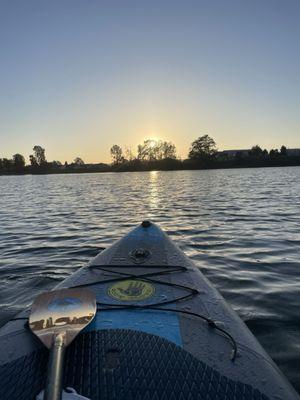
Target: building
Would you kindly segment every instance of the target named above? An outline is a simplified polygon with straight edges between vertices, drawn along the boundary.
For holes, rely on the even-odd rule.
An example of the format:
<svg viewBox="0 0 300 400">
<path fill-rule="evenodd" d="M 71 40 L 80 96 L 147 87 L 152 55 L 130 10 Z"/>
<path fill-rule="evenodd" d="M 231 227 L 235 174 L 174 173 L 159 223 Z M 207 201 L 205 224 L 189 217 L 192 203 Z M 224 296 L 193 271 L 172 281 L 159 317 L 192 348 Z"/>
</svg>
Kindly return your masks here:
<svg viewBox="0 0 300 400">
<path fill-rule="evenodd" d="M 295 148 L 293 149 L 288 149 L 286 150 L 286 154 L 289 156 L 300 156 L 300 148 Z"/>
<path fill-rule="evenodd" d="M 226 150 L 220 151 L 217 153 L 219 157 L 233 158 L 237 156 L 237 154 L 242 157 L 245 157 L 249 155 L 249 153 L 250 149 L 242 149 L 238 150 L 238 149 L 236 150 Z"/>
</svg>

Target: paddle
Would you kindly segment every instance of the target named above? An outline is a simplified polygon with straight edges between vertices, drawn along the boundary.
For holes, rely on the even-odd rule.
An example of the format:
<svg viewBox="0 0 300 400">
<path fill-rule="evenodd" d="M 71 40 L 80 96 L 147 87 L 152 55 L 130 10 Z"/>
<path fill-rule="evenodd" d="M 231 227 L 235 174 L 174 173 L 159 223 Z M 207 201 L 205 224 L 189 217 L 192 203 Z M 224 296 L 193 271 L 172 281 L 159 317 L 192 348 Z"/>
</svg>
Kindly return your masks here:
<svg viewBox="0 0 300 400">
<path fill-rule="evenodd" d="M 94 294 L 90 291 L 86 289 L 61 289 L 40 294 L 33 303 L 29 320 L 29 326 L 32 331 L 50 351 L 44 400 L 61 400 L 63 371 L 63 364 L 65 349 L 74 339 L 92 320 L 96 313 L 96 300 Z"/>
</svg>

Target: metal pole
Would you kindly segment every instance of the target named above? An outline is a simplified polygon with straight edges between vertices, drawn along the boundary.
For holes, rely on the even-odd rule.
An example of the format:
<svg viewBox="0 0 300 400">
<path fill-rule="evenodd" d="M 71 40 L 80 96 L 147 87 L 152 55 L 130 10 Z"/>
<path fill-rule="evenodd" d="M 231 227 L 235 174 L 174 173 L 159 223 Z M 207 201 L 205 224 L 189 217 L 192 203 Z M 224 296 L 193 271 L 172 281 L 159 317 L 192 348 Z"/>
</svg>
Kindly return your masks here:
<svg viewBox="0 0 300 400">
<path fill-rule="evenodd" d="M 63 364 L 64 359 L 65 347 L 64 334 L 60 333 L 55 338 L 50 353 L 48 365 L 46 386 L 44 400 L 61 400 L 62 391 L 63 375 Z"/>
</svg>

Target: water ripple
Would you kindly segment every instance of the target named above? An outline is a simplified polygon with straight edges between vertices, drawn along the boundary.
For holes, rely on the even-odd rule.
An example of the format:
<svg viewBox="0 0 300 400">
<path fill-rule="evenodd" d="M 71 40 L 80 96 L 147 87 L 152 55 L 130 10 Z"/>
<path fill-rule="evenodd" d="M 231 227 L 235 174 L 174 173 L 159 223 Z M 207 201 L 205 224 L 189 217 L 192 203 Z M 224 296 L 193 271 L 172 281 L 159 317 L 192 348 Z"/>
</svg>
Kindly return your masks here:
<svg viewBox="0 0 300 400">
<path fill-rule="evenodd" d="M 123 173 L 46 176 L 0 176 L 1 193 L 0 202 L 0 307 L 0 323 L 3 323 L 25 307 L 39 292 L 51 288 L 86 263 L 100 251 L 107 247 L 142 220 L 148 218 L 160 224 L 222 293 L 295 386 L 300 392 L 300 277 L 299 273 L 300 233 L 300 167 L 289 168 Z"/>
</svg>

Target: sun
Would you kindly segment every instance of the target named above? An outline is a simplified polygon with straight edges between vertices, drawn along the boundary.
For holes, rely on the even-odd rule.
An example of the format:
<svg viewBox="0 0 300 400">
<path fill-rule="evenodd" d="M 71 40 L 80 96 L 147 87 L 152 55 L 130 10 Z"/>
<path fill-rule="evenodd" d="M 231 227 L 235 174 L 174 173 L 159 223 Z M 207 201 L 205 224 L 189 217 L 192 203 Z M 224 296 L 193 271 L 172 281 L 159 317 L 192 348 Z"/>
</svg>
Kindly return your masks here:
<svg viewBox="0 0 300 400">
<path fill-rule="evenodd" d="M 150 148 L 154 148 L 156 146 L 157 142 L 157 140 L 151 139 L 150 140 L 150 144 L 149 142 Z"/>
<path fill-rule="evenodd" d="M 160 140 L 159 138 L 151 136 L 152 137 L 148 137 L 144 139 L 144 141 L 148 141 L 150 148 L 152 148 L 156 147 L 158 143 Z"/>
</svg>

